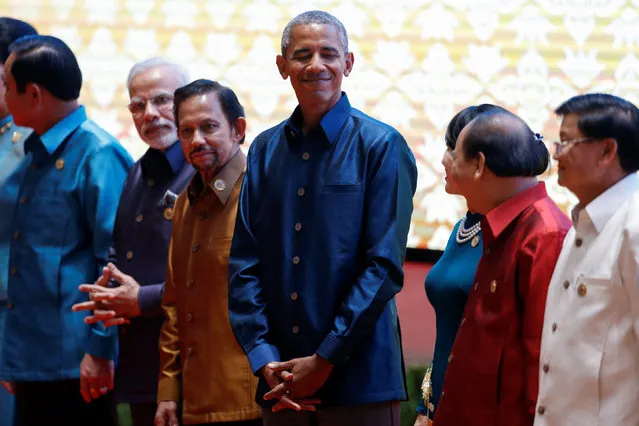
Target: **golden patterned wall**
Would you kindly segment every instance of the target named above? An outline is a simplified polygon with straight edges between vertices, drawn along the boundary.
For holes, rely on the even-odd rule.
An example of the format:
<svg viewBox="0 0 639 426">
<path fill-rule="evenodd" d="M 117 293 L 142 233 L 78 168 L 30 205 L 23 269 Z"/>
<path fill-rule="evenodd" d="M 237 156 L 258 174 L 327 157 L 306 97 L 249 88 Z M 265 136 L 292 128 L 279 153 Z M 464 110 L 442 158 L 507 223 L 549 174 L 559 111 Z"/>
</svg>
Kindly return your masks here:
<svg viewBox="0 0 639 426">
<path fill-rule="evenodd" d="M 344 82 L 352 105 L 399 129 L 412 147 L 419 164 L 419 182 L 409 246 L 443 249 L 453 224 L 465 211 L 463 199 L 444 194 L 440 158 L 444 151 L 443 134 L 448 120 L 462 107 L 483 102 L 499 103 L 524 117 L 534 130 L 544 133 L 547 143 L 557 138 L 557 122 L 552 111 L 561 101 L 579 92 L 604 91 L 623 96 L 639 104 L 639 0 L 453 0 L 449 1 L 401 0 L 0 0 L 0 14 L 30 21 L 39 31 L 63 38 L 77 54 L 85 79 L 82 97 L 91 117 L 119 138 L 136 158 L 145 150 L 136 133 L 127 110 L 126 75 L 132 63 L 157 54 L 185 64 L 195 78 L 214 78 L 234 88 L 246 109 L 249 126 L 247 141 L 264 129 L 286 118 L 296 104 L 290 84 L 279 77 L 275 64 L 281 32 L 287 21 L 301 11 L 316 8 L 331 12 L 345 23 L 355 57 L 355 71 Z M 552 174 L 546 179 L 554 199 L 567 210 L 574 200 L 558 187 Z"/>
</svg>

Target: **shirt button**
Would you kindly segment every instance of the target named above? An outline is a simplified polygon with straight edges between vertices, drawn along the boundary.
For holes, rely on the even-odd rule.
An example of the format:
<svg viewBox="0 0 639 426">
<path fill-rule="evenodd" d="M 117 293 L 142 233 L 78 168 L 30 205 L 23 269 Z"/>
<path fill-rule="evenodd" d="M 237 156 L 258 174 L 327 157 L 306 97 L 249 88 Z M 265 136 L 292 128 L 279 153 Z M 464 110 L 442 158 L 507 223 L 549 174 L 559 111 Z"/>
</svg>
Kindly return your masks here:
<svg viewBox="0 0 639 426">
<path fill-rule="evenodd" d="M 291 294 L 291 298 L 293 301 L 297 300 L 299 295 L 298 294 L 297 292 L 292 292 Z"/>
<path fill-rule="evenodd" d="M 583 240 L 581 238 L 577 238 L 575 241 L 575 245 L 576 247 L 580 247 L 583 243 Z"/>
<path fill-rule="evenodd" d="M 557 328 L 557 323 L 553 323 L 551 327 L 551 329 L 553 333 L 556 332 Z"/>
<path fill-rule="evenodd" d="M 193 279 L 189 279 L 187 282 L 187 287 L 189 288 L 193 288 L 194 286 L 194 281 Z"/>
<path fill-rule="evenodd" d="M 296 265 L 300 263 L 300 257 L 298 256 L 294 256 L 292 259 L 293 264 L 297 264 Z"/>
<path fill-rule="evenodd" d="M 131 260 L 132 259 L 134 255 L 132 251 L 128 251 L 126 254 L 126 258 L 129 260 Z"/>
<path fill-rule="evenodd" d="M 442 391 L 440 398 L 441 401 L 444 397 L 444 392 Z"/>
<path fill-rule="evenodd" d="M 490 248 L 486 248 L 484 251 L 484 255 L 490 255 L 491 251 L 491 249 Z"/>
<path fill-rule="evenodd" d="M 563 286 L 565 289 L 569 289 L 568 288 L 570 284 L 568 280 L 566 280 L 565 282 L 564 280 Z"/>
<path fill-rule="evenodd" d="M 304 152 L 302 155 L 302 159 L 305 160 L 309 160 L 310 158 L 310 154 L 308 152 Z"/>
<path fill-rule="evenodd" d="M 20 233 L 19 231 L 15 231 L 13 237 L 14 240 L 18 240 L 20 237 Z"/>
<path fill-rule="evenodd" d="M 298 334 L 299 332 L 299 328 L 298 326 L 294 326 L 292 327 L 292 331 L 294 334 Z"/>
<path fill-rule="evenodd" d="M 584 297 L 587 293 L 587 286 L 584 284 L 582 283 L 578 285 L 577 292 L 580 297 Z"/>
<path fill-rule="evenodd" d="M 143 214 L 138 214 L 136 217 L 136 221 L 137 223 L 141 223 L 142 222 L 144 217 L 143 218 Z"/>
<path fill-rule="evenodd" d="M 19 201 L 20 204 L 23 205 L 27 203 L 27 197 L 25 196 L 26 197 L 21 197 Z"/>
<path fill-rule="evenodd" d="M 450 354 L 448 358 L 448 363 L 452 363 L 452 362 L 454 358 L 453 354 Z"/>
<path fill-rule="evenodd" d="M 548 364 L 544 364 L 542 368 L 542 369 L 544 373 L 548 373 L 550 368 Z"/>
<path fill-rule="evenodd" d="M 155 185 L 155 181 L 153 179 L 149 179 L 147 180 L 147 184 L 149 187 L 153 187 Z"/>
<path fill-rule="evenodd" d="M 190 312 L 188 312 L 186 316 L 186 318 L 188 322 L 192 322 L 193 320 L 193 314 Z"/>
<path fill-rule="evenodd" d="M 302 224 L 300 223 L 296 223 L 294 227 L 295 231 L 299 231 L 298 232 L 302 229 Z"/>
<path fill-rule="evenodd" d="M 473 285 L 474 291 L 477 291 L 479 286 L 479 282 L 475 282 L 474 287 Z"/>
<path fill-rule="evenodd" d="M 204 220 L 207 216 L 207 213 L 205 212 L 200 212 L 197 214 L 197 218 L 200 220 Z"/>
<path fill-rule="evenodd" d="M 540 415 L 544 415 L 546 410 L 544 406 L 539 406 L 537 410 L 537 413 Z"/>
<path fill-rule="evenodd" d="M 297 190 L 297 194 L 300 198 L 301 197 L 305 195 L 305 189 L 302 187 Z"/>
<path fill-rule="evenodd" d="M 193 253 L 197 253 L 199 250 L 199 246 L 200 248 L 199 244 L 193 244 L 192 247 L 192 251 Z"/>
<path fill-rule="evenodd" d="M 16 275 L 17 273 L 17 269 L 14 267 L 12 267 L 10 271 L 11 276 L 12 275 Z"/>
<path fill-rule="evenodd" d="M 12 308 L 13 310 L 13 305 L 14 307 L 13 303 L 9 302 L 8 304 L 7 302 L 7 309 L 11 310 Z"/>
<path fill-rule="evenodd" d="M 194 350 L 192 347 L 188 347 L 187 350 L 187 355 L 190 356 L 193 354 Z"/>
</svg>

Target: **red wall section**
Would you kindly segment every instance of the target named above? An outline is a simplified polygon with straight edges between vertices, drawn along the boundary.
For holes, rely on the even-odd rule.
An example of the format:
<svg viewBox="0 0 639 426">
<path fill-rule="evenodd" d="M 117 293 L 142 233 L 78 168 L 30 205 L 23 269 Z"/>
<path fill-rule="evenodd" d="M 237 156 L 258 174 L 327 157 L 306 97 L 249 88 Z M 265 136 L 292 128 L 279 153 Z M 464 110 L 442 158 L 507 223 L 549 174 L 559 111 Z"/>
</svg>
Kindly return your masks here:
<svg viewBox="0 0 639 426">
<path fill-rule="evenodd" d="M 396 299 L 400 321 L 405 361 L 409 365 L 431 362 L 435 338 L 435 317 L 434 312 L 426 297 L 424 286 L 425 276 L 432 266 L 431 264 L 416 262 L 406 262 L 404 270 L 405 274 L 405 280 L 403 290 L 397 295 Z"/>
</svg>

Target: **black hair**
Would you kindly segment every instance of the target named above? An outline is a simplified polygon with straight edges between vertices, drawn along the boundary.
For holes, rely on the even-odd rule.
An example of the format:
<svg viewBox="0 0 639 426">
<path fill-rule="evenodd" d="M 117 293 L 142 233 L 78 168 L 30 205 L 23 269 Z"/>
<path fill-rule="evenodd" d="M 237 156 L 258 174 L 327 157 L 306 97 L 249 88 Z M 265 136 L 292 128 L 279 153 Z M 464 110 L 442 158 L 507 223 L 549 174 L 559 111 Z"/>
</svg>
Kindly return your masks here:
<svg viewBox="0 0 639 426">
<path fill-rule="evenodd" d="M 0 17 L 0 63 L 4 63 L 10 54 L 9 47 L 15 40 L 27 35 L 36 35 L 37 31 L 28 23 L 16 19 L 5 17 Z"/>
<path fill-rule="evenodd" d="M 502 108 L 498 110 L 490 111 L 479 115 L 470 123 L 464 138 L 463 149 L 465 158 L 476 158 L 480 151 L 484 154 L 486 161 L 486 167 L 499 177 L 533 177 L 542 174 L 548 167 L 550 160 L 550 154 L 540 135 L 534 133 L 522 119 Z"/>
<path fill-rule="evenodd" d="M 223 113 L 230 124 L 233 126 L 239 117 L 245 117 L 244 109 L 233 90 L 228 87 L 224 86 L 217 82 L 205 79 L 198 79 L 189 84 L 177 89 L 174 94 L 174 117 L 176 125 L 179 130 L 179 125 L 178 118 L 180 105 L 189 98 L 196 95 L 202 95 L 208 93 L 216 93 L 221 104 Z M 246 138 L 244 136 L 239 143 L 242 144 Z"/>
<path fill-rule="evenodd" d="M 575 96 L 560 105 L 554 112 L 563 117 L 570 114 L 575 114 L 578 118 L 577 126 L 581 133 L 586 137 L 601 139 L 611 138 L 615 140 L 617 145 L 617 153 L 622 168 L 625 172 L 630 173 L 639 170 L 639 111 L 636 106 L 624 99 L 610 94 L 595 93 Z"/>
<path fill-rule="evenodd" d="M 72 101 L 78 99 L 82 84 L 82 74 L 75 56 L 69 47 L 61 40 L 52 36 L 34 35 L 27 35 L 13 42 L 8 50 L 16 56 L 10 71 L 16 82 L 18 93 L 24 93 L 27 83 L 34 83 L 42 86 L 56 98 L 63 101 Z"/>
<path fill-rule="evenodd" d="M 476 106 L 470 106 L 465 108 L 460 111 L 452 118 L 447 127 L 445 135 L 445 143 L 450 149 L 454 149 L 456 145 L 457 139 L 463 128 L 479 115 L 485 112 L 504 109 L 500 107 L 492 104 L 481 104 Z"/>
</svg>

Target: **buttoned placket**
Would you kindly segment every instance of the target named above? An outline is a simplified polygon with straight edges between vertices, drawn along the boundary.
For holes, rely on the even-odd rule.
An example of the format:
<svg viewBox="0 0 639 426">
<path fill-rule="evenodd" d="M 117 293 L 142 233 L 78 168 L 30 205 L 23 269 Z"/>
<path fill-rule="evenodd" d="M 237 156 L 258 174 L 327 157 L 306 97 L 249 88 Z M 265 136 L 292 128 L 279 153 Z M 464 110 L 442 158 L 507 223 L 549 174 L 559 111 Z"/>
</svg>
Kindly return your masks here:
<svg viewBox="0 0 639 426">
<path fill-rule="evenodd" d="M 298 216 L 293 220 L 295 221 L 292 225 L 293 240 L 292 275 L 293 278 L 289 296 L 291 305 L 293 303 L 293 312 L 291 330 L 292 334 L 296 335 L 303 331 L 297 321 L 299 317 L 296 313 L 302 308 L 300 299 L 301 295 L 298 285 L 304 281 L 303 253 L 304 241 L 304 211 L 308 210 L 309 198 L 312 194 L 309 194 L 308 182 L 310 181 L 311 165 L 310 161 L 313 156 L 309 149 L 314 141 L 307 140 L 310 138 L 298 134 L 291 129 L 291 138 L 296 139 L 291 151 L 294 158 L 295 169 L 299 172 L 297 181 L 296 200 L 298 206 L 297 211 Z"/>
</svg>

